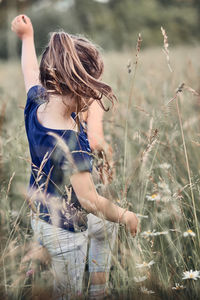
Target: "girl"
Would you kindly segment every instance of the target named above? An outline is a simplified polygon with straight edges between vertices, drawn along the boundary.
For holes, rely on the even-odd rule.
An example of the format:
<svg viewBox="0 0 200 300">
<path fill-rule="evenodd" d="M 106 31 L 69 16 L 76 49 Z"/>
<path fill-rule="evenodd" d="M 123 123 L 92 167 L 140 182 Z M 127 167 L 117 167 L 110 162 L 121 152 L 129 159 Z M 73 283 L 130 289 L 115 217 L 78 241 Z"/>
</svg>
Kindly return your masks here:
<svg viewBox="0 0 200 300">
<path fill-rule="evenodd" d="M 42 240 L 43 245 L 47 248 L 52 258 L 52 265 L 54 273 L 54 287 L 55 295 L 61 299 L 67 295 L 80 295 L 82 290 L 82 284 L 87 246 L 87 213 L 93 213 L 112 222 L 124 224 L 133 236 L 136 234 L 138 221 L 135 214 L 117 206 L 106 198 L 99 195 L 96 190 L 91 176 L 92 166 L 92 159 L 91 150 L 86 135 L 77 117 L 80 112 L 88 109 L 92 102 L 97 101 L 102 107 L 101 96 L 105 96 L 113 102 L 115 98 L 111 88 L 99 80 L 103 70 L 103 63 L 95 46 L 86 39 L 70 35 L 64 32 L 57 32 L 52 34 L 49 43 L 42 55 L 40 67 L 38 65 L 34 45 L 33 28 L 30 20 L 27 16 L 19 15 L 12 21 L 12 29 L 22 41 L 22 54 L 21 61 L 27 95 L 27 101 L 25 109 L 25 123 L 32 163 L 29 193 L 30 204 L 34 211 L 32 225 L 35 232 Z"/>
<path fill-rule="evenodd" d="M 118 224 L 103 220 L 92 214 L 87 215 L 88 221 L 88 239 L 89 237 L 88 253 L 89 289 L 89 294 L 90 298 L 103 299 L 108 291 L 108 281 L 111 262 L 111 258 L 115 243 L 118 231 Z M 94 162 L 93 170 L 94 170 L 93 174 L 97 187 L 103 195 L 106 194 L 107 183 L 112 181 L 112 177 L 113 169 L 110 165 L 112 164 L 112 147 L 105 141 L 103 129 L 103 109 L 99 106 L 97 102 L 93 102 L 87 111 L 81 114 L 81 117 L 86 127 L 88 138 L 92 151 L 94 151 L 96 156 L 101 156 L 100 160 L 102 163 L 102 155 L 103 153 L 104 163 L 99 165 L 98 158 L 96 164 Z M 30 260 L 35 261 L 39 256 L 44 263 L 48 257 L 47 249 L 42 245 L 39 239 L 23 259 L 23 263 Z M 26 274 L 31 274 L 35 271 L 33 266 Z"/>
</svg>

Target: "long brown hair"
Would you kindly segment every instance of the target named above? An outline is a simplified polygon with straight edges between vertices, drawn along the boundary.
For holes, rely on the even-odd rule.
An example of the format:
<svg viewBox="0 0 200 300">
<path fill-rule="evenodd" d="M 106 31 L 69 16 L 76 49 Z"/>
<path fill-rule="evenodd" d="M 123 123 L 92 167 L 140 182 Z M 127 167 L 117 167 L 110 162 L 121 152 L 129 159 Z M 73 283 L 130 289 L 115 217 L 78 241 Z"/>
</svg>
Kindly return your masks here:
<svg viewBox="0 0 200 300">
<path fill-rule="evenodd" d="M 48 45 L 43 53 L 40 65 L 40 79 L 41 83 L 46 89 L 48 94 L 70 95 L 76 101 L 77 113 L 86 109 L 87 109 L 93 100 L 97 100 L 104 110 L 106 110 L 102 102 L 102 96 L 106 97 L 113 103 L 116 98 L 110 86 L 99 80 L 103 72 L 104 67 L 102 59 L 96 46 L 91 42 L 85 38 L 71 35 L 62 31 L 53 33 L 52 34 Z"/>
</svg>

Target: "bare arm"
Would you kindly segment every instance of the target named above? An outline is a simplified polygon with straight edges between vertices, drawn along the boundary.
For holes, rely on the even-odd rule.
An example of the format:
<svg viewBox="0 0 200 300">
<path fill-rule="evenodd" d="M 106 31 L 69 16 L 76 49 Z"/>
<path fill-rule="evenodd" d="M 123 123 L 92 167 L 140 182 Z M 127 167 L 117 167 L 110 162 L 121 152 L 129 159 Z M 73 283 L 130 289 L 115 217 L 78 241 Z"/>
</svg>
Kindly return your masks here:
<svg viewBox="0 0 200 300">
<path fill-rule="evenodd" d="M 34 33 L 31 21 L 27 16 L 23 15 L 18 15 L 12 22 L 12 29 L 22 41 L 22 45 L 21 62 L 22 70 L 24 77 L 26 92 L 33 86 L 39 84 L 39 68 L 36 54 L 35 50 L 34 39 Z"/>
<path fill-rule="evenodd" d="M 103 128 L 103 116 L 104 112 L 103 110 L 95 100 L 90 106 L 87 112 L 83 114 L 84 121 L 87 121 L 87 133 L 91 148 L 93 149 L 91 150 L 103 150 L 105 142 Z"/>
<path fill-rule="evenodd" d="M 83 208 L 89 212 L 98 215 L 102 216 L 106 219 L 113 222 L 119 222 L 125 225 L 132 235 L 135 235 L 137 231 L 137 225 L 138 221 L 136 215 L 132 212 L 126 210 L 116 205 L 111 201 L 99 195 L 96 190 L 93 182 L 91 174 L 88 172 L 81 172 L 75 174 L 71 176 L 70 180 L 74 190 Z"/>
<path fill-rule="evenodd" d="M 106 171 L 108 175 L 109 174 L 110 174 L 107 179 L 111 183 L 114 170 L 113 165 L 113 151 L 111 145 L 106 142 L 104 137 L 103 122 L 103 116 L 104 112 L 103 110 L 97 102 L 98 101 L 94 101 L 90 106 L 87 112 L 83 113 L 83 117 L 84 121 L 87 121 L 87 133 L 90 146 L 93 151 L 99 151 L 99 152 L 103 151 L 105 156 L 104 156 L 106 164 L 106 169 L 103 171 Z M 104 181 L 106 178 L 104 173 L 104 175 Z"/>
</svg>

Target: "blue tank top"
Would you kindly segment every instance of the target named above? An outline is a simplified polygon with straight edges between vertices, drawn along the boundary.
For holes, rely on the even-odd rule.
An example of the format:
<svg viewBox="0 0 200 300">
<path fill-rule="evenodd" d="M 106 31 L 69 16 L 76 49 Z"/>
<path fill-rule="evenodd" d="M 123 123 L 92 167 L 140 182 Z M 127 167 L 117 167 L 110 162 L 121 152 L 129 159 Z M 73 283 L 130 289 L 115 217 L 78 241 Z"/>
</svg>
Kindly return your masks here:
<svg viewBox="0 0 200 300">
<path fill-rule="evenodd" d="M 86 218 L 87 214 L 81 206 L 70 183 L 70 176 L 76 172 L 80 172 L 85 171 L 92 172 L 93 159 L 86 132 L 80 124 L 80 133 L 73 130 L 62 130 L 43 127 L 37 118 L 37 110 L 39 106 L 46 101 L 46 90 L 41 86 L 37 85 L 30 88 L 27 95 L 27 101 L 24 113 L 25 115 L 25 126 L 28 139 L 31 158 L 31 172 L 29 188 L 29 204 L 42 220 L 67 230 L 74 231 L 82 231 L 86 230 L 87 226 Z M 75 120 L 76 115 L 72 112 L 72 116 Z"/>
</svg>

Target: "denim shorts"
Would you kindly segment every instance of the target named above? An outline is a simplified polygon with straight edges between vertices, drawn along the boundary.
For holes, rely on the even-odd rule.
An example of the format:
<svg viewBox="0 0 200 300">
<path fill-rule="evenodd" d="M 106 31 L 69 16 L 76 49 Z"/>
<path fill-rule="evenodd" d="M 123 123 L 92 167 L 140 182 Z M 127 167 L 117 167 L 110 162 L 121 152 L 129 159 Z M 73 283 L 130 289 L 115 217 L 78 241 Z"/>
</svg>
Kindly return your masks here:
<svg viewBox="0 0 200 300">
<path fill-rule="evenodd" d="M 117 234 L 118 224 L 103 220 L 89 213 L 88 218 L 88 230 L 81 232 L 71 232 L 47 223 L 34 215 L 31 221 L 32 226 L 36 239 L 40 241 L 47 249 L 51 257 L 52 263 L 52 268 L 54 276 L 54 287 L 55 299 L 65 299 L 67 294 L 69 300 L 71 295 L 82 295 L 82 285 L 87 255 L 87 248 L 89 249 L 88 258 L 88 262 L 89 272 L 109 272 L 110 268 L 113 249 Z"/>
<path fill-rule="evenodd" d="M 36 217 L 32 217 L 32 226 L 36 239 L 41 241 L 43 246 L 45 246 L 49 253 L 51 257 L 52 268 L 54 279 L 54 299 L 66 299 L 66 295 L 69 300 L 71 295 L 80 295 L 82 291 L 82 284 L 85 267 L 86 260 L 88 239 L 88 235 L 87 231 L 83 232 L 74 232 L 68 231 L 58 227 L 52 225 Z"/>
<path fill-rule="evenodd" d="M 88 229 L 89 247 L 88 258 L 89 272 L 109 272 L 110 268 L 112 255 L 113 255 L 114 247 L 118 231 L 118 224 L 101 219 L 92 214 L 88 214 Z"/>
</svg>

